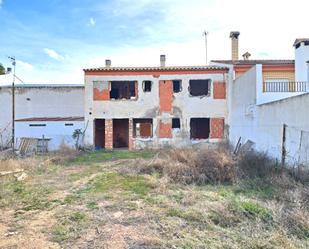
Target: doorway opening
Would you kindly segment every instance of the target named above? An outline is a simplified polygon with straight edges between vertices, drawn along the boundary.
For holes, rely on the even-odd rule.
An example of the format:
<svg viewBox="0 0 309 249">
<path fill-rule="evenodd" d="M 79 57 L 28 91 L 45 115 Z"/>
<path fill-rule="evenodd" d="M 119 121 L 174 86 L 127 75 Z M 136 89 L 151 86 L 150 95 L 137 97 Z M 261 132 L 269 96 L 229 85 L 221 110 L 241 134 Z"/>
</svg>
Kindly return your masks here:
<svg viewBox="0 0 309 249">
<path fill-rule="evenodd" d="M 101 149 L 105 148 L 105 119 L 95 119 L 94 123 L 95 135 L 95 149 Z"/>
<path fill-rule="evenodd" d="M 128 148 L 129 140 L 129 119 L 113 119 L 113 147 L 116 148 Z"/>
</svg>

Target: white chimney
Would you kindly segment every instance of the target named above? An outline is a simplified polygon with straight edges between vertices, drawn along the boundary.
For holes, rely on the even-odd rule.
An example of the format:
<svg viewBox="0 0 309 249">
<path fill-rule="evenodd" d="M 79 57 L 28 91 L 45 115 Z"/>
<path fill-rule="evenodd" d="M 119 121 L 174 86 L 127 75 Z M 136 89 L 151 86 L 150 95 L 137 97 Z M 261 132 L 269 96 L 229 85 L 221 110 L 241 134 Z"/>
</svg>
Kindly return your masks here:
<svg viewBox="0 0 309 249">
<path fill-rule="evenodd" d="M 111 67 L 111 61 L 112 60 L 108 59 L 106 60 L 105 61 L 105 66 L 107 67 Z"/>
<path fill-rule="evenodd" d="M 160 67 L 165 67 L 166 61 L 166 55 L 160 55 Z"/>
<path fill-rule="evenodd" d="M 309 59 L 309 38 L 307 39 L 296 39 L 295 43 L 294 41 L 295 53 L 295 81 L 298 82 L 306 82 L 308 79 L 308 69 L 307 62 Z"/>
</svg>

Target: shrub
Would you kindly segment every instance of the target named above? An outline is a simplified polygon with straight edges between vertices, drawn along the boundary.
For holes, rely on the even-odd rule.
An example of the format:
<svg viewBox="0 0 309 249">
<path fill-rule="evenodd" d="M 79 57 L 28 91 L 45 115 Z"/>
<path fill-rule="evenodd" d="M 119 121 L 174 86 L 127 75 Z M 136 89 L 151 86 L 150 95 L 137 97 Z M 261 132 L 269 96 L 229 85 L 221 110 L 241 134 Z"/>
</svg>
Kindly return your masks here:
<svg viewBox="0 0 309 249">
<path fill-rule="evenodd" d="M 230 153 L 224 150 L 206 149 L 200 149 L 186 148 L 184 149 L 172 149 L 164 153 L 163 158 L 158 158 L 149 163 L 146 161 L 143 162 L 139 161 L 139 165 L 136 169 L 138 173 L 151 174 L 156 172 L 167 176 L 171 181 L 186 184 L 191 184 L 220 183 L 233 182 L 236 177 L 236 171 L 235 164 Z"/>
<path fill-rule="evenodd" d="M 265 152 L 248 151 L 250 152 L 248 152 L 240 155 L 237 160 L 237 164 L 239 169 L 239 173 L 240 177 L 250 177 L 248 178 L 260 177 L 262 178 L 268 176 L 274 171 L 276 164 Z"/>
</svg>

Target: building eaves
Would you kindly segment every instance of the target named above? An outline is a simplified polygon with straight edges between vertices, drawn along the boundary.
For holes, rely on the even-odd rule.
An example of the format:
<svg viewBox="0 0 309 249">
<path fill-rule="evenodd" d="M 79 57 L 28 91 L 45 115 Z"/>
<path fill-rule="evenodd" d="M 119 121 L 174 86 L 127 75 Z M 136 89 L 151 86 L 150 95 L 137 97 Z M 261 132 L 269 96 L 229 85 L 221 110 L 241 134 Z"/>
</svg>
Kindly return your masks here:
<svg viewBox="0 0 309 249">
<path fill-rule="evenodd" d="M 14 120 L 17 122 L 40 122 L 57 121 L 84 121 L 84 117 L 78 116 L 72 116 L 68 117 L 35 117 L 25 118 Z"/>
<path fill-rule="evenodd" d="M 229 60 L 213 60 L 210 62 L 215 63 L 227 64 L 238 65 L 254 65 L 258 64 L 271 65 L 280 65 L 293 64 L 296 62 L 293 60 L 279 60 L 273 59 L 275 60 L 235 60 L 237 61 Z"/>
<path fill-rule="evenodd" d="M 159 67 L 100 67 L 96 68 L 84 69 L 85 72 L 99 72 L 97 71 L 104 72 L 129 72 L 136 71 L 141 72 L 146 71 L 144 72 L 153 71 L 159 71 L 157 72 L 164 71 L 192 71 L 213 70 L 228 70 L 228 67 L 222 66 L 216 66 L 211 65 L 209 66 L 179 66 Z"/>
<path fill-rule="evenodd" d="M 23 84 L 15 84 L 15 87 L 18 88 L 84 88 L 84 84 L 31 84 L 25 83 Z M 3 85 L 0 85 L 0 88 L 11 88 L 12 86 L 12 84 L 7 84 Z"/>
</svg>

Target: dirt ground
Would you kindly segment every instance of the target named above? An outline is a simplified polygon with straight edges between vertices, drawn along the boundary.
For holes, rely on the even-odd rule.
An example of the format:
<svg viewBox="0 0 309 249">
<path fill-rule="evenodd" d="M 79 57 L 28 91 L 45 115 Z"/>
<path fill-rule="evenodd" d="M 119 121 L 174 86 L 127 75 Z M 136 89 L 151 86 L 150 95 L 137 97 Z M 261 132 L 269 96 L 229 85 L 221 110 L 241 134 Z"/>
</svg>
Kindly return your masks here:
<svg viewBox="0 0 309 249">
<path fill-rule="evenodd" d="M 245 192 L 238 186 L 199 186 L 171 183 L 164 177 L 157 174 L 137 174 L 123 173 L 125 168 L 134 168 L 139 161 L 138 158 L 151 162 L 155 152 L 138 153 L 126 152 L 110 155 L 100 151 L 100 154 L 83 155 L 73 159 L 61 161 L 48 157 L 41 157 L 24 160 L 15 158 L 14 169 L 22 168 L 27 175 L 25 179 L 18 181 L 18 175 L 8 175 L 0 177 L 0 248 L 11 248 L 34 249 L 49 248 L 53 249 L 64 248 L 104 248 L 119 249 L 128 248 L 132 249 L 169 248 L 309 248 L 309 229 L 305 220 L 294 227 L 294 233 L 282 225 L 280 213 L 274 210 L 287 208 L 267 189 L 263 189 L 259 192 Z M 243 206 L 252 210 L 247 213 L 241 213 Z M 3 160 L 1 170 L 7 170 L 8 167 Z M 308 215 L 307 210 L 300 215 Z M 295 190 L 289 190 L 295 195 Z"/>
</svg>

